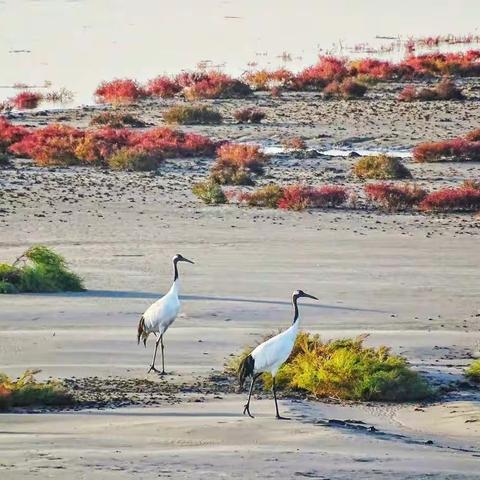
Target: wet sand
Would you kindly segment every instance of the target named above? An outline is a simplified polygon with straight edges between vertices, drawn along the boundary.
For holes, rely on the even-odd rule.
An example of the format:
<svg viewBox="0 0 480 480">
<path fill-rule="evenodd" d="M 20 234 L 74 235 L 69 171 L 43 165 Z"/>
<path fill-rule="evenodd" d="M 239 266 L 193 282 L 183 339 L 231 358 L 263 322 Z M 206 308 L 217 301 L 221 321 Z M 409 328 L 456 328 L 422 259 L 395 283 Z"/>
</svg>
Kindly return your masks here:
<svg viewBox="0 0 480 480">
<path fill-rule="evenodd" d="M 45 243 L 66 256 L 73 269 L 85 277 L 87 293 L 0 296 L 0 369 L 14 376 L 31 367 L 43 369 L 38 378 L 158 379 L 146 373 L 154 345 L 150 339 L 147 350 L 136 344 L 136 325 L 146 307 L 169 288 L 172 277 L 170 258 L 180 252 L 197 263 L 181 267 L 183 311 L 166 336 L 167 382 L 172 386 L 196 381 L 222 369 L 226 358 L 266 333 L 289 325 L 292 314 L 289 298 L 293 289 L 302 288 L 319 297 L 319 303 L 302 305 L 302 327 L 327 339 L 369 333 L 368 345 L 389 345 L 435 382 L 443 385 L 462 380 L 462 371 L 480 347 L 478 288 L 478 236 L 480 219 L 472 215 L 387 214 L 363 208 L 298 213 L 244 208 L 233 205 L 206 207 L 191 195 L 190 185 L 207 174 L 210 160 L 171 160 L 155 174 L 107 172 L 90 168 L 41 169 L 16 159 L 13 168 L 1 170 L 0 261 L 11 261 L 33 243 Z M 5 478 L 201 478 L 367 478 L 404 479 L 433 478 L 478 479 L 480 424 L 478 391 L 460 389 L 429 405 L 332 404 L 299 399 L 282 399 L 280 408 L 293 419 L 283 423 L 273 419 L 273 401 L 266 394 L 253 402 L 254 421 L 241 415 L 245 394 L 199 391 L 177 393 L 159 405 L 45 414 L 0 414 L 0 471 Z M 229 122 L 219 127 L 188 128 L 219 137 L 266 143 L 280 141 L 286 134 L 305 135 L 310 146 L 329 145 L 369 148 L 410 147 L 418 141 L 458 135 L 477 126 L 480 113 L 473 95 L 466 103 L 444 102 L 402 105 L 400 116 L 389 99 L 352 102 L 327 102 L 304 96 L 275 101 L 258 96 L 254 100 L 270 110 L 265 125 L 242 127 Z M 348 175 L 354 158 L 321 157 L 311 158 L 275 157 L 261 183 L 274 179 L 282 183 L 300 180 L 315 184 L 341 182 L 360 192 L 362 185 Z M 417 165 L 406 160 L 419 184 L 431 187 L 458 184 L 463 178 L 478 177 L 480 164 Z M 24 116 L 18 120 L 33 125 L 57 120 L 86 126 L 91 109 Z M 130 109 L 145 120 L 159 126 L 163 102 Z M 212 102 L 228 113 L 238 104 L 233 101 Z"/>
</svg>

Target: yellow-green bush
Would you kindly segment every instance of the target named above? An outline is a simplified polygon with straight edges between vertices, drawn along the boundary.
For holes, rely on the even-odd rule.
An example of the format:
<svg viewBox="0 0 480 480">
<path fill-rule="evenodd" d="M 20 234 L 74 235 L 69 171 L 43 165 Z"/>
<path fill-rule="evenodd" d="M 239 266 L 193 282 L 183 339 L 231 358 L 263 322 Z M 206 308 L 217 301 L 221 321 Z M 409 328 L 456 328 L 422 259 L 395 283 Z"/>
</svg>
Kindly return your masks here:
<svg viewBox="0 0 480 480">
<path fill-rule="evenodd" d="M 205 181 L 194 184 L 191 192 L 207 204 L 222 204 L 227 202 L 227 199 L 220 185 L 219 185 L 214 179 L 210 178 Z"/>
<path fill-rule="evenodd" d="M 13 407 L 34 406 L 55 406 L 72 404 L 74 399 L 59 382 L 52 381 L 46 382 L 37 382 L 33 376 L 40 370 L 27 370 L 15 381 L 5 374 L 0 372 L 0 411 Z"/>
<path fill-rule="evenodd" d="M 80 291 L 84 290 L 83 284 L 80 277 L 68 269 L 64 257 L 56 253 L 44 246 L 34 246 L 29 249 L 11 265 L 7 264 L 0 264 L 0 293 L 39 292 L 76 291 Z"/>
<path fill-rule="evenodd" d="M 466 372 L 466 375 L 468 379 L 474 382 L 479 383 L 480 383 L 480 359 L 477 359 L 470 365 Z"/>
<path fill-rule="evenodd" d="M 371 155 L 360 158 L 353 167 L 353 172 L 359 179 L 398 179 L 411 178 L 412 176 L 408 168 L 404 166 L 402 162 L 396 158 L 382 154 L 380 155 Z"/>
<path fill-rule="evenodd" d="M 160 152 L 153 150 L 144 150 L 137 148 L 126 147 L 119 150 L 108 158 L 108 163 L 111 168 L 115 170 L 146 171 L 156 170 L 163 163 L 163 157 Z"/>
<path fill-rule="evenodd" d="M 278 387 L 302 390 L 320 398 L 326 397 L 350 400 L 377 401 L 411 401 L 424 399 L 435 394 L 427 382 L 417 373 L 411 370 L 403 357 L 392 355 L 387 347 L 372 348 L 363 346 L 363 337 L 322 342 L 319 336 L 302 332 L 297 338 L 292 354 L 276 375 Z M 234 372 L 240 363 L 253 349 L 249 348 L 228 362 L 227 371 Z M 269 374 L 263 374 L 262 378 L 265 388 L 271 388 L 271 378 Z"/>
<path fill-rule="evenodd" d="M 219 112 L 204 105 L 174 105 L 163 114 L 164 119 L 167 123 L 174 124 L 214 124 L 221 123 L 222 117 Z"/>
</svg>

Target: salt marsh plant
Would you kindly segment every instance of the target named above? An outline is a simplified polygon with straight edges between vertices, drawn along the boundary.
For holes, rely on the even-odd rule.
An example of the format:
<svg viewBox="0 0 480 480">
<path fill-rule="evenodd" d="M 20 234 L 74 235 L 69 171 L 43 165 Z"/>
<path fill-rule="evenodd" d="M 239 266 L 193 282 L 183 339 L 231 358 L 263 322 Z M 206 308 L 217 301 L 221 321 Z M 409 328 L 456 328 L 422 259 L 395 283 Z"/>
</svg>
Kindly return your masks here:
<svg viewBox="0 0 480 480">
<path fill-rule="evenodd" d="M 220 185 L 212 178 L 208 178 L 207 180 L 194 184 L 192 188 L 192 193 L 199 198 L 205 203 L 210 205 L 227 203 L 227 199 Z"/>
<path fill-rule="evenodd" d="M 216 110 L 211 108 L 206 105 L 180 105 L 174 105 L 164 112 L 163 117 L 166 122 L 170 124 L 218 124 L 222 122 L 222 115 Z"/>
<path fill-rule="evenodd" d="M 117 79 L 107 82 L 103 82 L 96 88 L 95 95 L 97 102 L 102 103 L 110 103 L 114 104 L 127 103 L 133 103 L 145 98 L 147 94 L 143 87 L 135 80 L 127 79 Z"/>
<path fill-rule="evenodd" d="M 0 293 L 43 292 L 78 291 L 84 290 L 83 282 L 80 277 L 69 269 L 63 256 L 44 246 L 39 245 L 31 247 L 25 252 L 12 264 L 0 264 Z"/>
<path fill-rule="evenodd" d="M 425 379 L 409 367 L 407 361 L 402 357 L 392 354 L 389 348 L 384 346 L 376 348 L 364 346 L 364 336 L 323 342 L 317 334 L 299 333 L 292 353 L 287 361 L 280 369 L 276 377 L 276 386 L 287 391 L 300 391 L 318 398 L 329 398 L 362 401 L 380 401 L 395 402 L 423 400 L 433 396 L 434 392 Z M 249 355 L 254 348 L 248 347 L 240 354 L 234 357 L 227 364 L 227 373 L 235 373 L 243 358 Z M 271 389 L 271 375 L 266 373 L 261 376 L 265 389 Z"/>
<path fill-rule="evenodd" d="M 379 179 L 383 180 L 388 179 L 400 179 L 411 178 L 412 176 L 408 169 L 399 159 L 382 154 L 377 155 L 371 155 L 362 157 L 353 165 L 353 172 L 359 179 Z"/>
<path fill-rule="evenodd" d="M 338 207 L 345 203 L 348 197 L 348 192 L 345 187 L 337 185 L 326 185 L 318 187 L 314 187 L 300 184 L 295 184 L 282 187 L 282 196 L 278 202 L 278 207 L 282 209 L 300 211 L 309 208 L 325 208 Z"/>
<path fill-rule="evenodd" d="M 261 122 L 265 118 L 265 114 L 262 110 L 255 107 L 244 107 L 239 109 L 234 112 L 234 118 L 240 123 L 252 123 L 257 124 Z"/>
<path fill-rule="evenodd" d="M 467 378 L 473 382 L 478 383 L 480 383 L 480 359 L 476 359 L 478 360 L 473 361 L 471 365 L 468 368 L 465 374 Z"/>
<path fill-rule="evenodd" d="M 426 196 L 420 204 L 420 208 L 425 211 L 432 212 L 460 212 L 464 211 L 469 212 L 473 212 L 480 211 L 480 190 L 469 186 L 452 187 L 441 189 L 433 192 Z"/>
<path fill-rule="evenodd" d="M 25 92 L 21 92 L 11 99 L 11 104 L 16 108 L 20 110 L 37 108 L 40 102 L 43 98 L 43 95 L 41 93 L 37 92 L 23 91 Z"/>
<path fill-rule="evenodd" d="M 149 171 L 158 169 L 164 160 L 161 152 L 153 150 L 143 150 L 137 147 L 124 147 L 114 153 L 108 157 L 108 165 L 114 170 L 143 171 Z"/>
<path fill-rule="evenodd" d="M 212 178 L 218 183 L 222 184 L 249 185 L 253 184 L 252 174 L 258 175 L 262 175 L 264 171 L 264 167 L 267 161 L 267 157 L 261 150 L 259 146 L 255 145 L 243 144 L 227 143 L 220 146 L 217 151 L 217 158 L 212 167 L 211 174 Z"/>
<path fill-rule="evenodd" d="M 128 127 L 137 128 L 142 128 L 146 126 L 145 122 L 134 116 L 132 114 L 112 111 L 107 111 L 96 114 L 92 117 L 90 121 L 90 126 L 101 127 L 107 127 L 117 129 Z"/>
<path fill-rule="evenodd" d="M 418 89 L 413 85 L 407 85 L 398 96 L 398 100 L 408 102 L 417 100 L 422 101 L 449 100 L 462 100 L 465 98 L 461 90 L 456 85 L 454 82 L 448 79 L 444 79 L 435 86 Z"/>
<path fill-rule="evenodd" d="M 405 184 L 401 185 L 381 182 L 383 183 L 372 183 L 365 185 L 364 189 L 368 200 L 378 206 L 387 211 L 393 212 L 395 211 L 406 210 L 419 205 L 422 200 L 426 197 L 427 193 L 425 190 L 418 186 L 413 184 Z"/>
<path fill-rule="evenodd" d="M 15 407 L 40 406 L 61 406 L 73 404 L 74 400 L 71 394 L 67 392 L 63 385 L 56 381 L 40 382 L 35 380 L 34 375 L 40 372 L 40 370 L 27 370 L 17 379 L 13 379 L 4 373 L 0 373 L 0 411 Z"/>
</svg>

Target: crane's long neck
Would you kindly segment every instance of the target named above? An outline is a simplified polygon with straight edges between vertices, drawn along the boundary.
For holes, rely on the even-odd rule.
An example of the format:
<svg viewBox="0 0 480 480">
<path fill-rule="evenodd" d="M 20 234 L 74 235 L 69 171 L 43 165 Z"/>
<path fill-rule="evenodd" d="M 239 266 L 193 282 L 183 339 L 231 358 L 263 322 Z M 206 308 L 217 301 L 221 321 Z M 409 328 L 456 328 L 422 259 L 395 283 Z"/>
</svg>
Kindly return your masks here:
<svg viewBox="0 0 480 480">
<path fill-rule="evenodd" d="M 179 277 L 177 263 L 178 263 L 176 259 L 174 261 L 173 259 L 174 271 L 174 277 L 173 282 L 176 283 Z"/>
<path fill-rule="evenodd" d="M 293 297 L 294 315 L 292 325 L 297 325 L 298 327 L 299 311 L 297 301 L 297 297 Z"/>
</svg>

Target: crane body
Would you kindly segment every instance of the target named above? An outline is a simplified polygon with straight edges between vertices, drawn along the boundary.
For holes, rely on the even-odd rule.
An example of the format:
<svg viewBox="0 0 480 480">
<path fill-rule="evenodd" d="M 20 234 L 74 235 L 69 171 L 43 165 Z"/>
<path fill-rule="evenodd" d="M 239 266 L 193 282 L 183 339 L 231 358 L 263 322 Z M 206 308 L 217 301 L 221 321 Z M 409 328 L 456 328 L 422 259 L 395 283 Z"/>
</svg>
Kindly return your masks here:
<svg viewBox="0 0 480 480">
<path fill-rule="evenodd" d="M 250 402 L 255 382 L 260 375 L 265 372 L 271 373 L 272 377 L 272 389 L 274 397 L 277 419 L 287 419 L 279 415 L 278 402 L 277 402 L 275 378 L 279 369 L 288 358 L 292 352 L 299 329 L 299 314 L 297 302 L 299 298 L 304 297 L 311 298 L 317 300 L 317 298 L 300 290 L 293 292 L 292 299 L 294 310 L 294 317 L 292 325 L 287 329 L 257 346 L 241 363 L 239 367 L 239 379 L 242 386 L 247 376 L 252 377 L 248 400 L 244 407 L 243 414 L 247 413 L 252 418 L 254 418 L 250 411 Z"/>
<path fill-rule="evenodd" d="M 148 373 L 152 370 L 162 375 L 166 374 L 164 364 L 164 349 L 163 336 L 167 330 L 176 318 L 180 310 L 180 306 L 179 293 L 180 285 L 177 262 L 182 262 L 195 263 L 187 259 L 178 253 L 172 260 L 174 268 L 174 279 L 171 287 L 165 295 L 151 305 L 144 313 L 140 319 L 138 326 L 137 337 L 137 344 L 142 338 L 145 348 L 148 337 L 151 333 L 160 335 L 156 342 L 151 366 L 148 371 Z M 162 372 L 155 367 L 156 356 L 159 344 L 161 345 L 162 359 Z"/>
</svg>

